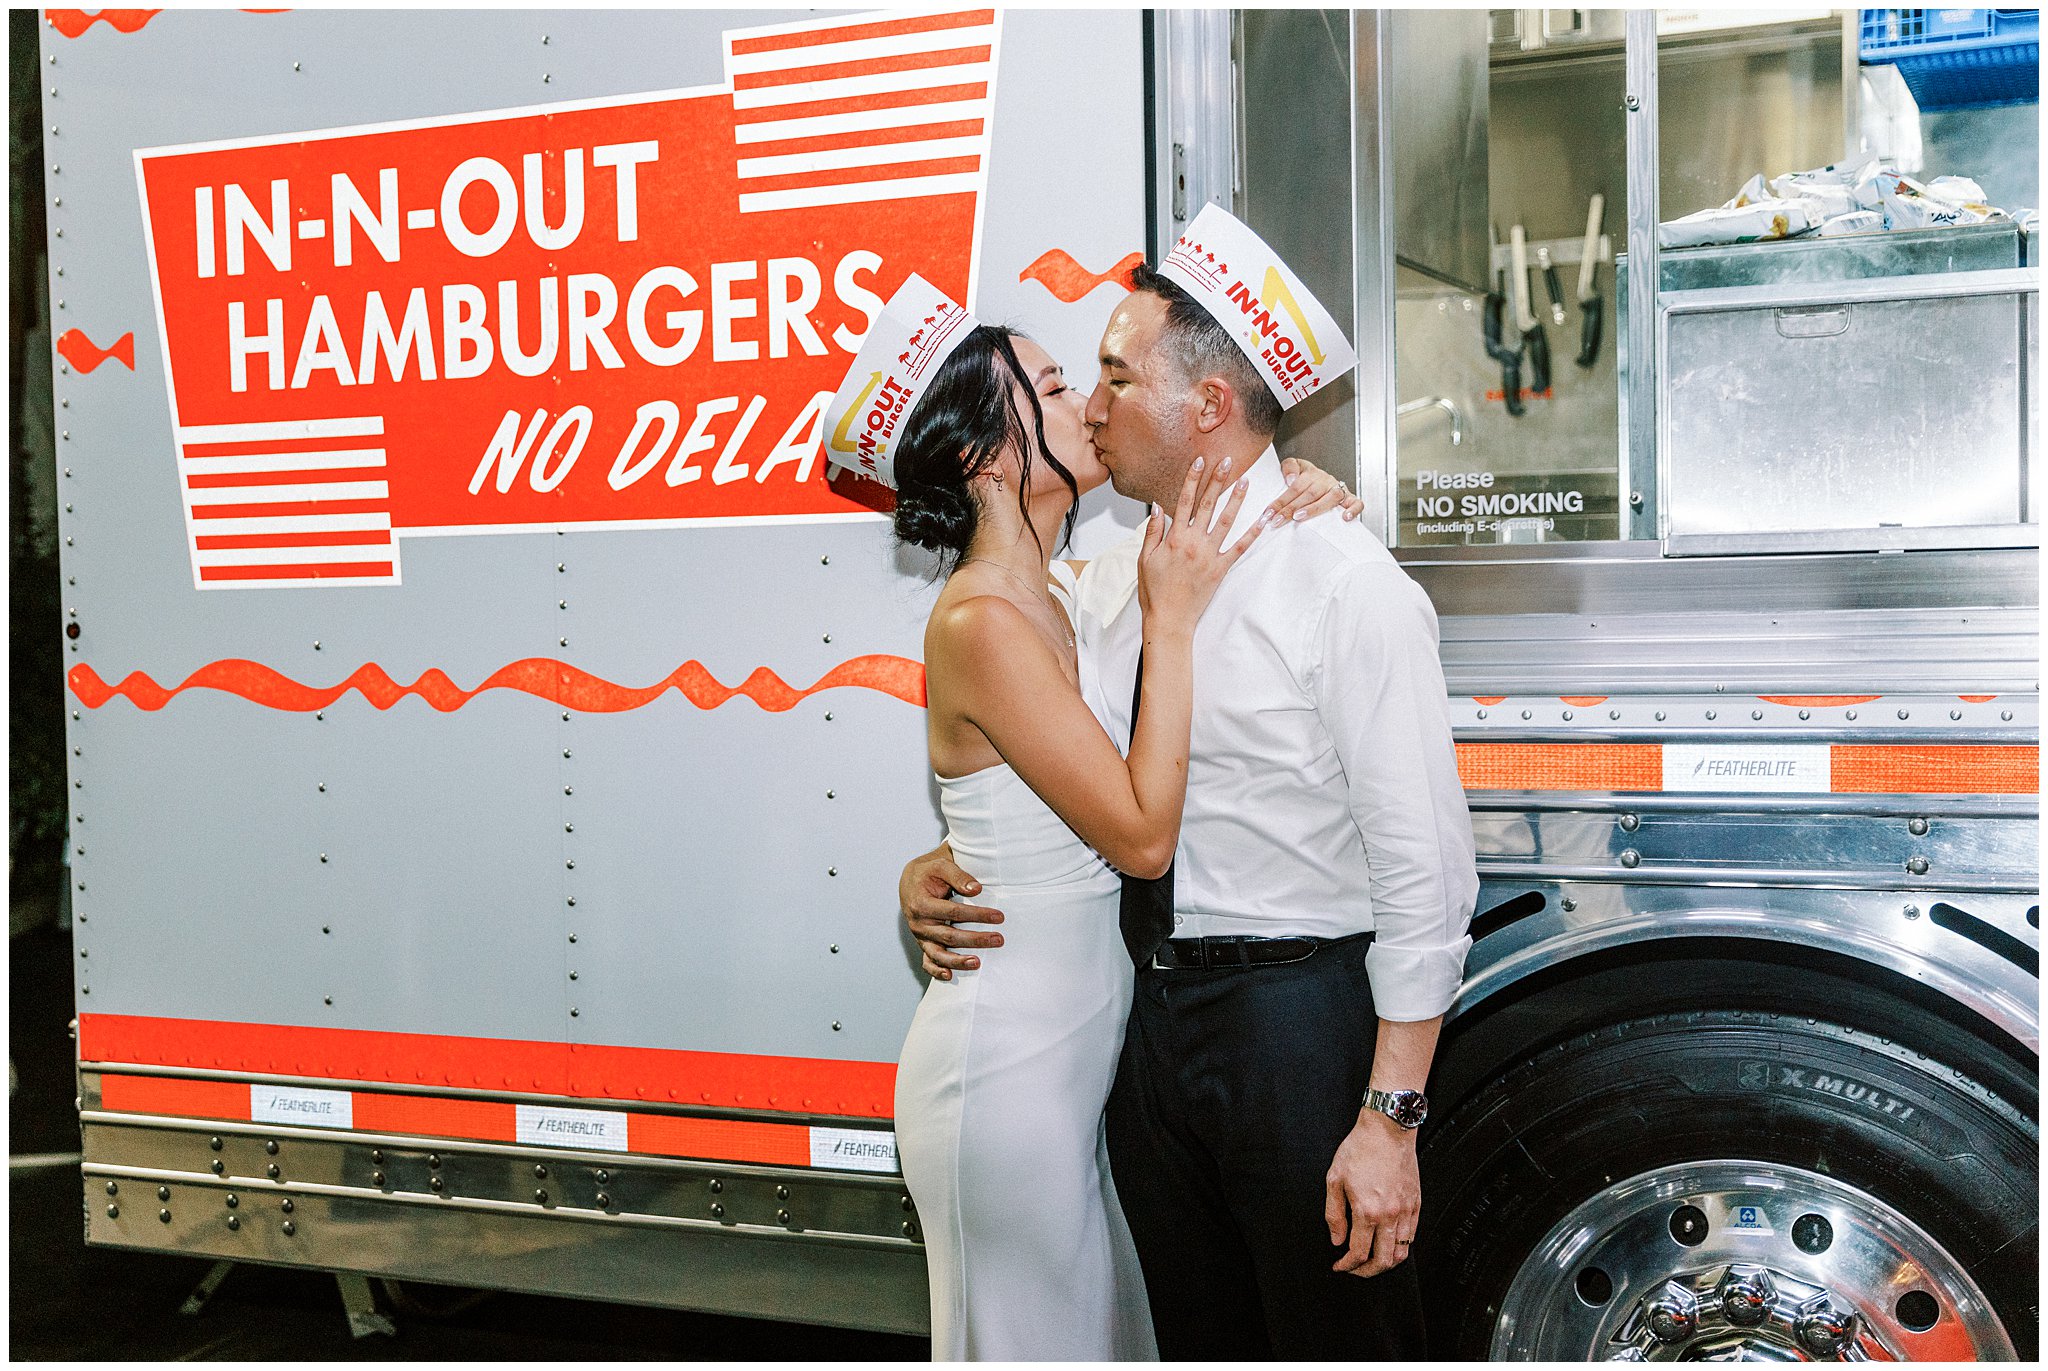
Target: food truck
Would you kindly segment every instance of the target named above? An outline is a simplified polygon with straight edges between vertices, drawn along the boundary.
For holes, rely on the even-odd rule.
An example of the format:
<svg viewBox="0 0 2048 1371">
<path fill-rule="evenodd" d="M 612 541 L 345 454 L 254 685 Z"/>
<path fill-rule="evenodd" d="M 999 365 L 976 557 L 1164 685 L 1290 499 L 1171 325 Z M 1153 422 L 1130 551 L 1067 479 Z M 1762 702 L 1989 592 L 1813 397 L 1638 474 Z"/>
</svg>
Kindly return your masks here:
<svg viewBox="0 0 2048 1371">
<path fill-rule="evenodd" d="M 336 1271 L 360 1327 L 377 1322 L 365 1277 L 578 1296 L 915 1334 L 928 1318 L 919 1217 L 894 1160 L 892 1066 L 923 982 L 895 906 L 898 869 L 942 835 L 924 749 L 920 646 L 931 568 L 891 542 L 886 492 L 836 469 L 822 412 L 882 299 L 913 270 L 1086 375 L 1125 274 L 1212 201 L 1231 207 L 1284 255 L 1357 343 L 1357 371 L 1289 414 L 1279 445 L 1353 482 L 1373 528 L 1432 597 L 1483 877 L 1470 960 L 1431 1078 L 1420 1265 L 1438 1352 L 1505 1359 L 2009 1359 L 2038 1351 L 2038 333 L 2036 20 L 2016 11 L 1091 11 L 916 8 L 879 11 L 44 11 L 44 158 L 55 399 L 85 1240 L 92 1243 Z M 1137 515 L 1105 491 L 1084 505 L 1077 556 L 1121 538 Z"/>
</svg>

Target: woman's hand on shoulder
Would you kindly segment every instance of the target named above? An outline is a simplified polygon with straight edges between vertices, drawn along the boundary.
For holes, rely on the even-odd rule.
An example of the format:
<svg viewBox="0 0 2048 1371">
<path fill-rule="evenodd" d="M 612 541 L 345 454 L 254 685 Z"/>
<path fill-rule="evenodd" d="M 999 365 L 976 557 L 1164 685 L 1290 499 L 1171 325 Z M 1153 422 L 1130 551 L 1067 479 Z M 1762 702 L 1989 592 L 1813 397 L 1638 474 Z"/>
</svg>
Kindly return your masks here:
<svg viewBox="0 0 2048 1371">
<path fill-rule="evenodd" d="M 1139 560 L 1139 595 L 1148 638 L 1154 631 L 1191 632 L 1225 576 L 1274 518 L 1263 514 L 1240 539 L 1226 547 L 1225 540 L 1243 502 L 1247 483 L 1242 478 L 1232 486 L 1220 512 L 1216 508 L 1232 470 L 1228 457 L 1211 469 L 1202 457 L 1191 463 L 1172 521 L 1156 508 L 1148 519 Z"/>
<path fill-rule="evenodd" d="M 1364 501 L 1336 477 L 1316 466 L 1297 458 L 1285 458 L 1280 462 L 1290 488 L 1268 507 L 1276 522 L 1284 520 L 1303 521 L 1333 510 L 1341 510 L 1341 517 L 1347 521 L 1356 519 L 1363 513 Z"/>
</svg>

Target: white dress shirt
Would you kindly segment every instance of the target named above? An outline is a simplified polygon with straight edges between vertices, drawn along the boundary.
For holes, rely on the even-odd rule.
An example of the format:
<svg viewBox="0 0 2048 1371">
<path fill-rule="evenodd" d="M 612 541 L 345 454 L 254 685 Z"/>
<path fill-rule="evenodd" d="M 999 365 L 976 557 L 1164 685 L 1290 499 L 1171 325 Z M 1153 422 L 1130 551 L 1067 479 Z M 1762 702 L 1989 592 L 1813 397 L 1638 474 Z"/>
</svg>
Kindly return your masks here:
<svg viewBox="0 0 2048 1371">
<path fill-rule="evenodd" d="M 1175 861 L 1175 937 L 1222 935 L 1339 937 L 1372 930 L 1367 969 L 1376 1012 L 1383 1020 L 1418 1021 L 1444 1013 L 1460 985 L 1478 887 L 1469 812 L 1457 772 L 1434 610 L 1421 589 L 1366 528 L 1332 513 L 1266 531 L 1224 581 L 1196 629 L 1190 780 Z M 1142 627 L 1136 585 L 1143 529 L 1087 565 L 1079 583 L 1076 631 L 1082 647 L 1084 694 L 1120 749 L 1127 748 Z M 1233 540 L 1285 489 L 1277 457 L 1269 446 L 1253 466 Z"/>
</svg>

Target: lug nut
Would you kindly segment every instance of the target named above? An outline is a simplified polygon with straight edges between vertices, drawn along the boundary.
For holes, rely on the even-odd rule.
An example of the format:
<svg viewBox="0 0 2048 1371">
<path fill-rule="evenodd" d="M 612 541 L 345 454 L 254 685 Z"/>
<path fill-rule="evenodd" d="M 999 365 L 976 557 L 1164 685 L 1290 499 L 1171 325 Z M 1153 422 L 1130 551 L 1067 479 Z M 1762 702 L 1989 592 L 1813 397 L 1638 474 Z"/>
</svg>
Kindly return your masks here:
<svg viewBox="0 0 2048 1371">
<path fill-rule="evenodd" d="M 1675 1281 L 1668 1281 L 1647 1299 L 1644 1305 L 1644 1319 L 1653 1336 L 1663 1343 L 1681 1342 L 1692 1336 L 1698 1326 L 1698 1299 L 1692 1290 Z"/>
<path fill-rule="evenodd" d="M 1763 1324 L 1769 1317 L 1775 1294 L 1774 1283 L 1762 1268 L 1733 1266 L 1720 1283 L 1719 1290 L 1723 1317 L 1730 1323 L 1740 1327 L 1753 1327 Z"/>
<path fill-rule="evenodd" d="M 1855 1314 L 1836 1309 L 1825 1295 L 1801 1312 L 1795 1325 L 1795 1334 L 1801 1346 L 1818 1358 L 1834 1358 L 1854 1340 L 1859 1321 Z"/>
</svg>

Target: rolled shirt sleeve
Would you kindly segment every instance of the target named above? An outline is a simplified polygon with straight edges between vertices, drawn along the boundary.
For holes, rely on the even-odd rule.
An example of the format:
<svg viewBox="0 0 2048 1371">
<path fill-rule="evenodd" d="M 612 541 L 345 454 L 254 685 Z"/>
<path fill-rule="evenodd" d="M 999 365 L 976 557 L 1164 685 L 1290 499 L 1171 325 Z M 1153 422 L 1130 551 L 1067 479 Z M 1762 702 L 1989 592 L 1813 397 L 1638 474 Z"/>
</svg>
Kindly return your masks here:
<svg viewBox="0 0 2048 1371">
<path fill-rule="evenodd" d="M 1461 982 L 1478 888 L 1470 814 L 1457 770 L 1435 613 L 1423 590 L 1395 565 L 1356 563 L 1340 572 L 1311 643 L 1313 697 L 1345 774 L 1350 809 L 1367 851 L 1374 936 L 1366 966 L 1376 1012 L 1382 1020 L 1413 1021 L 1437 1017 L 1449 1007 Z"/>
</svg>

